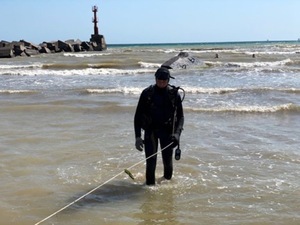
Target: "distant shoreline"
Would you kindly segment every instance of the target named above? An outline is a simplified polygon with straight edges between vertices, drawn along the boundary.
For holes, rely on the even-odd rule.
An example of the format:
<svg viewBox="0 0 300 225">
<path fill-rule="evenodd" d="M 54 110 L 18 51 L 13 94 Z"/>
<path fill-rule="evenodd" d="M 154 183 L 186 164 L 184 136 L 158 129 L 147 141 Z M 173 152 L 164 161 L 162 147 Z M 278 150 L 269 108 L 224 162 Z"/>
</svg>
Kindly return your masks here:
<svg viewBox="0 0 300 225">
<path fill-rule="evenodd" d="M 122 47 L 131 46 L 129 47 L 136 46 L 156 46 L 175 45 L 217 45 L 221 44 L 222 45 L 227 44 L 225 45 L 236 44 L 253 44 L 257 43 L 259 44 L 264 43 L 268 44 L 267 43 L 275 44 L 273 43 L 299 43 L 300 45 L 300 41 L 298 40 L 266 40 L 264 41 L 234 41 L 214 42 L 182 42 L 175 43 L 177 42 L 171 43 L 138 43 L 118 44 L 107 44 L 107 47 Z"/>
</svg>

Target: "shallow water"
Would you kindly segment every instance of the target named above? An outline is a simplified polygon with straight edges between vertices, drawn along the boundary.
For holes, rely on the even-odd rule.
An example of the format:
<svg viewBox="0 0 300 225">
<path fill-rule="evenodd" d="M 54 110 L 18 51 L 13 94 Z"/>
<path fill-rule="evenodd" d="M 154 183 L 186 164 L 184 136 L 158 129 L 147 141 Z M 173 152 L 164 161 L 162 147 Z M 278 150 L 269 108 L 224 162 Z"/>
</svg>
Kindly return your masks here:
<svg viewBox="0 0 300 225">
<path fill-rule="evenodd" d="M 299 204 L 300 187 L 299 176 L 300 157 L 299 153 L 300 57 L 295 53 L 299 47 L 298 43 L 275 43 L 237 44 L 202 45 L 140 46 L 114 47 L 103 53 L 60 54 L 46 55 L 28 58 L 0 59 L 0 169 L 1 185 L 0 224 L 28 225 L 37 223 L 95 188 L 94 192 L 40 224 L 131 224 L 250 224 L 300 224 Z M 158 184 L 153 187 L 144 186 L 144 155 L 134 149 L 133 117 L 140 91 L 154 82 L 153 74 L 159 65 L 183 50 L 200 59 L 198 64 L 185 69 L 175 68 L 172 73 L 177 79 L 170 81 L 186 90 L 184 102 L 185 124 L 181 140 L 182 157 L 180 161 L 174 161 L 174 178 L 170 181 L 161 181 L 162 165 L 158 163 L 157 174 Z M 130 170 L 135 178 L 134 182 L 122 171 L 138 163 Z M 214 58 L 215 53 L 219 53 L 219 59 Z M 251 58 L 253 52 L 257 58 Z"/>
</svg>

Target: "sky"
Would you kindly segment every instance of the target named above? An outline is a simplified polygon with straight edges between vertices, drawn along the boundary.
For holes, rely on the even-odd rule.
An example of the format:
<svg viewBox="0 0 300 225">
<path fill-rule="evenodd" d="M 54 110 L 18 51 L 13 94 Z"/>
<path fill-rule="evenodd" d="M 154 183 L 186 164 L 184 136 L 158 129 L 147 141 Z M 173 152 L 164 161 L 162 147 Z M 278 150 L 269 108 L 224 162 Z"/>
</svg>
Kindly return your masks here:
<svg viewBox="0 0 300 225">
<path fill-rule="evenodd" d="M 107 44 L 169 43 L 208 42 L 260 41 L 273 40 L 297 40 L 300 36 L 300 0 L 295 0 L 0 0 L 0 40 L 11 41 L 25 40 L 37 44 L 47 41 L 78 39 L 88 42 L 94 31 L 92 20 L 93 16 L 92 8 L 95 4 L 98 8 L 98 23 L 99 33 L 104 35 Z"/>
</svg>

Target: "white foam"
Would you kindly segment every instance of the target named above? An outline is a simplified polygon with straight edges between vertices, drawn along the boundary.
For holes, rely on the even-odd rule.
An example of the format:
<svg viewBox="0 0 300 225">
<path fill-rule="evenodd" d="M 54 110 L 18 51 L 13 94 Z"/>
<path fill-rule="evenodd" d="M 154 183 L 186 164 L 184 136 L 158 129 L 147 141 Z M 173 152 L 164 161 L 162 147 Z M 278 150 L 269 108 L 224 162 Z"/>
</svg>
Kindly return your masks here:
<svg viewBox="0 0 300 225">
<path fill-rule="evenodd" d="M 0 90 L 0 94 L 4 93 L 5 94 L 15 94 L 30 93 L 28 94 L 33 93 L 34 93 L 37 91 L 27 90 Z"/>
<path fill-rule="evenodd" d="M 185 93 L 200 94 L 198 93 L 218 94 L 222 94 L 230 92 L 235 92 L 239 90 L 238 88 L 210 88 L 194 87 L 186 87 L 183 89 L 187 92 Z"/>
<path fill-rule="evenodd" d="M 285 111 L 292 110 L 298 107 L 291 103 L 289 103 L 287 104 L 278 105 L 272 106 L 254 106 L 256 105 L 243 106 L 229 107 L 231 106 L 213 107 L 202 108 L 192 107 L 185 107 L 186 112 L 187 111 L 200 112 L 231 112 L 250 113 L 272 113 L 280 111 Z"/>
<path fill-rule="evenodd" d="M 125 87 L 121 87 L 119 88 L 115 88 L 99 89 L 89 89 L 85 90 L 89 93 L 96 94 L 102 94 L 115 93 L 130 94 L 139 95 L 141 93 L 142 89 L 143 88 L 131 88 Z"/>
<path fill-rule="evenodd" d="M 243 67 L 273 67 L 287 65 L 285 64 L 289 63 L 293 61 L 290 59 L 284 59 L 286 60 L 271 62 L 261 62 L 245 63 L 232 63 L 233 65 L 237 65 Z"/>
<path fill-rule="evenodd" d="M 37 69 L 33 70 L 27 69 L 8 69 L 6 70 L 4 69 L 0 71 L 0 75 L 11 75 L 30 76 L 47 75 L 64 76 L 85 75 L 120 75 L 124 74 L 131 75 L 146 73 L 152 73 L 153 71 L 147 68 L 135 69 L 113 69 L 101 68 L 97 69 L 93 68 L 88 68 L 84 69 L 74 69 L 68 70 L 70 69 L 59 70 Z"/>
<path fill-rule="evenodd" d="M 36 63 L 27 65 L 19 64 L 21 65 L 16 64 L 10 65 L 0 65 L 0 69 L 7 70 L 23 69 L 29 69 L 42 68 L 43 64 L 39 63 Z"/>
<path fill-rule="evenodd" d="M 90 58 L 91 57 L 100 56 L 107 55 L 111 55 L 111 53 L 103 52 L 92 53 L 88 52 L 90 53 L 65 53 L 62 55 L 69 57 L 85 58 L 86 57 Z"/>
<path fill-rule="evenodd" d="M 160 66 L 160 64 L 156 63 L 152 63 L 142 62 L 138 62 L 142 69 L 143 68 L 159 68 Z"/>
<path fill-rule="evenodd" d="M 285 60 L 270 62 L 231 62 L 225 62 L 216 61 L 218 62 L 209 61 L 205 61 L 204 63 L 209 66 L 224 67 L 222 66 L 229 67 L 248 68 L 256 68 L 260 67 L 265 68 L 270 68 L 274 67 L 283 66 L 285 65 L 294 62 L 290 59 L 285 59 Z"/>
</svg>

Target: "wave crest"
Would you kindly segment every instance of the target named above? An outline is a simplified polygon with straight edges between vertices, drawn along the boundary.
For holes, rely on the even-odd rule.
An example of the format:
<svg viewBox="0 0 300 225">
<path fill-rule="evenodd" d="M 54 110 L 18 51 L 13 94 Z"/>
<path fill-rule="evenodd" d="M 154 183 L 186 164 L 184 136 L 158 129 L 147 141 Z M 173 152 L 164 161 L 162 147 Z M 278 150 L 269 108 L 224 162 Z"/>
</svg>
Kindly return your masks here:
<svg viewBox="0 0 300 225">
<path fill-rule="evenodd" d="M 242 113 L 267 113 L 286 112 L 299 112 L 300 110 L 300 106 L 290 103 L 286 104 L 285 104 L 274 106 L 248 106 L 228 107 L 223 107 L 203 108 L 187 107 L 186 106 L 185 111 L 192 112 L 210 112 L 221 113 L 225 112 Z"/>
<path fill-rule="evenodd" d="M 37 93 L 37 91 L 31 90 L 0 90 L 0 94 L 33 94 Z"/>
<path fill-rule="evenodd" d="M 131 88 L 124 87 L 120 88 L 106 88 L 100 89 L 102 88 L 96 89 L 87 89 L 83 91 L 84 93 L 91 94 L 112 94 L 110 93 L 118 94 L 116 93 L 125 94 L 132 94 L 137 95 L 141 93 L 142 89 L 140 88 Z"/>
</svg>

